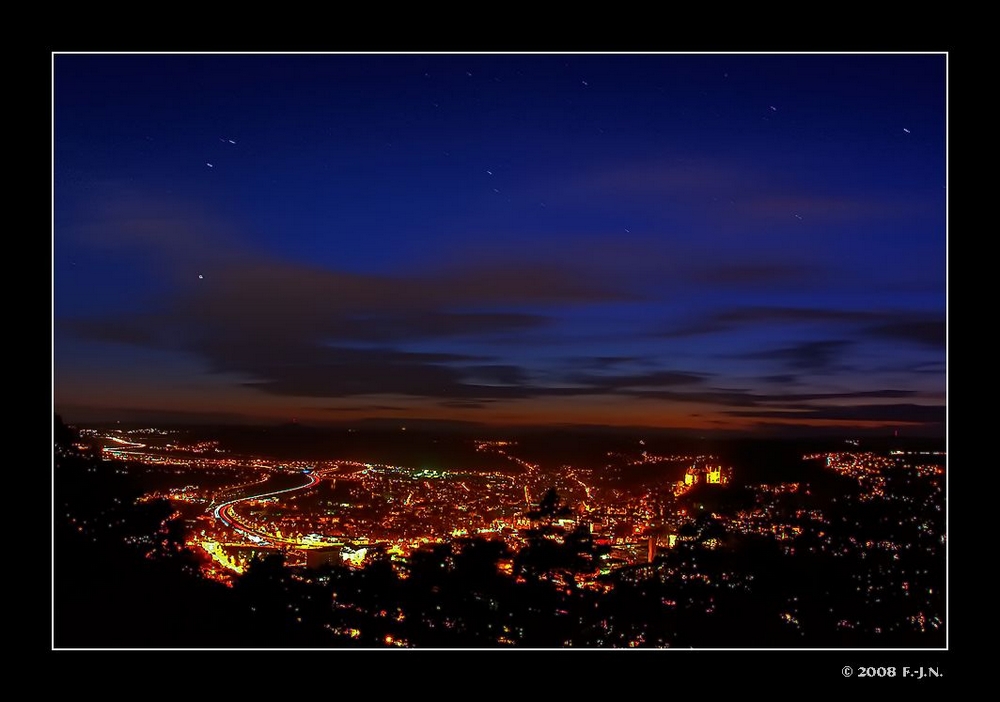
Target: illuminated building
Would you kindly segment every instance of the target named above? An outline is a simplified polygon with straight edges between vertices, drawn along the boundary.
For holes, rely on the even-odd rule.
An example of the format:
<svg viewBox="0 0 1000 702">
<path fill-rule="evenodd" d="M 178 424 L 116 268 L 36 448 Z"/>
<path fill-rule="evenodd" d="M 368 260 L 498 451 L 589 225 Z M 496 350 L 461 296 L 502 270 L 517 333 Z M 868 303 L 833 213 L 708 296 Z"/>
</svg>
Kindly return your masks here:
<svg viewBox="0 0 1000 702">
<path fill-rule="evenodd" d="M 362 567 L 368 551 L 368 547 L 356 547 L 352 548 L 349 547 L 340 549 L 340 561 L 357 568 Z"/>
</svg>

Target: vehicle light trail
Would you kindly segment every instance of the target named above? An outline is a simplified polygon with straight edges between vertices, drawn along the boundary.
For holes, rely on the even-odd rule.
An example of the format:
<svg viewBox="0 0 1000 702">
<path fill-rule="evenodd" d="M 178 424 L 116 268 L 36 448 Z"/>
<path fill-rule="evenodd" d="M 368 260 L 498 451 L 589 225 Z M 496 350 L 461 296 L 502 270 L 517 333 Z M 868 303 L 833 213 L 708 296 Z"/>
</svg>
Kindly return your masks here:
<svg viewBox="0 0 1000 702">
<path fill-rule="evenodd" d="M 272 535 L 247 525 L 239 520 L 238 516 L 235 512 L 235 506 L 242 502 L 265 499 L 313 487 L 321 480 L 317 474 L 310 472 L 303 472 L 304 476 L 308 478 L 308 482 L 302 485 L 239 498 L 222 503 L 215 507 L 213 511 L 214 516 L 221 521 L 228 527 L 256 543 L 272 544 L 281 543 L 296 547 L 302 547 L 298 541 Z"/>
</svg>

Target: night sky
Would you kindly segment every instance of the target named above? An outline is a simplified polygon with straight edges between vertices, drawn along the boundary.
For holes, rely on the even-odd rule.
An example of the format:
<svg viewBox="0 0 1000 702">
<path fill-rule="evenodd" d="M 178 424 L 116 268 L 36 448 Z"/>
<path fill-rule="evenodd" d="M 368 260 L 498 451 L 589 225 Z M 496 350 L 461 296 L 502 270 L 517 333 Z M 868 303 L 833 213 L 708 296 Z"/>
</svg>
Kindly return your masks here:
<svg viewBox="0 0 1000 702">
<path fill-rule="evenodd" d="M 945 55 L 73 55 L 54 56 L 54 403 L 67 422 L 148 420 L 324 423 L 375 418 L 462 420 L 500 424 L 593 424 L 731 430 L 834 426 L 899 428 L 900 434 L 943 432 L 946 376 L 946 130 Z"/>
</svg>

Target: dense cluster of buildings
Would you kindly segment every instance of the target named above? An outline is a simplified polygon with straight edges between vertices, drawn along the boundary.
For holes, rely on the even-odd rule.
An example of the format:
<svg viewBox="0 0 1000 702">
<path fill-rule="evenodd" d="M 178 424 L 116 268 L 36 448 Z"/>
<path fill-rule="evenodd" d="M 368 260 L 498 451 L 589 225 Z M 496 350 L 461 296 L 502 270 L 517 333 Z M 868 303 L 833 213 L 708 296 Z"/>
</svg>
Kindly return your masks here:
<svg viewBox="0 0 1000 702">
<path fill-rule="evenodd" d="M 478 441 L 475 449 L 508 459 L 511 471 L 481 468 L 445 469 L 342 460 L 277 462 L 228 455 L 216 444 L 201 442 L 186 447 L 176 436 L 157 446 L 154 435 L 128 436 L 116 433 L 89 438 L 103 441 L 105 458 L 169 475 L 162 487 L 148 492 L 144 499 L 167 499 L 188 522 L 188 548 L 201 555 L 203 575 L 225 582 L 243 573 L 252 558 L 279 551 L 289 564 L 312 571 L 336 564 L 362 569 L 374 558 L 387 558 L 404 578 L 407 562 L 417 551 L 469 536 L 502 541 L 512 554 L 522 550 L 543 523 L 548 527 L 547 538 L 560 540 L 581 530 L 603 550 L 599 561 L 576 584 L 606 590 L 605 578 L 619 569 L 625 581 L 671 580 L 709 590 L 749 588 L 747 577 L 736 571 L 708 574 L 695 562 L 661 560 L 680 544 L 696 541 L 701 549 L 734 549 L 742 539 L 771 539 L 787 556 L 816 554 L 868 564 L 851 572 L 849 584 L 862 606 L 878 607 L 900 598 L 926 603 L 890 626 L 940 627 L 938 577 L 911 556 L 944 556 L 944 456 L 848 451 L 803 455 L 838 482 L 832 494 L 822 494 L 822 486 L 801 481 L 734 484 L 734 471 L 711 455 L 660 455 L 645 450 L 604 470 L 566 465 L 548 469 L 514 455 L 515 441 Z M 793 628 L 800 626 L 795 601 L 789 601 L 783 624 Z M 866 626 L 857 616 L 838 619 L 837 628 L 850 629 Z M 640 466 L 657 466 L 633 480 L 629 472 Z M 500 572 L 511 573 L 510 559 L 499 561 Z"/>
</svg>

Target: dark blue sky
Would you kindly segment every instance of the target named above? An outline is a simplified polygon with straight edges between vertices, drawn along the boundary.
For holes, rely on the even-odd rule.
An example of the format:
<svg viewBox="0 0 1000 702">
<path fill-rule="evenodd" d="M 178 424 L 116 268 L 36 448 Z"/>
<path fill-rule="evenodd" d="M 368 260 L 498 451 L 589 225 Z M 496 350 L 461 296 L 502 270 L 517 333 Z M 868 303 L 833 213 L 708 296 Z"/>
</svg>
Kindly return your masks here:
<svg viewBox="0 0 1000 702">
<path fill-rule="evenodd" d="M 945 399 L 945 59 L 944 55 L 70 55 L 55 56 L 55 403 L 68 420 L 158 418 L 336 421 L 369 417 L 452 419 L 505 423 L 586 423 L 745 430 L 776 423 L 940 429 Z"/>
</svg>

